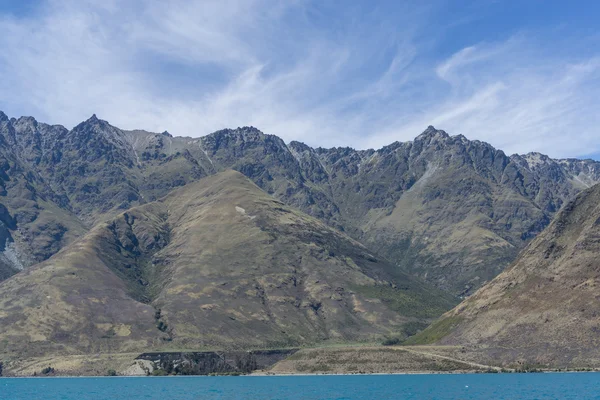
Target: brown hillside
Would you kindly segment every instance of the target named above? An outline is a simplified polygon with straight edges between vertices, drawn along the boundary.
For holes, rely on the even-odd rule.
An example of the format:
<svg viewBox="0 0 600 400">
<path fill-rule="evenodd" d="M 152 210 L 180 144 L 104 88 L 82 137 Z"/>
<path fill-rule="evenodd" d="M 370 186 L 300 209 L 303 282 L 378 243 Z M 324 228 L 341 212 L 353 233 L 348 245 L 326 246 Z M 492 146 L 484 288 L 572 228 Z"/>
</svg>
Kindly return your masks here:
<svg viewBox="0 0 600 400">
<path fill-rule="evenodd" d="M 546 230 L 537 237 L 508 269 L 411 341 L 415 343 L 436 341 L 441 344 L 457 344 L 469 346 L 474 357 L 491 363 L 540 365 L 555 367 L 600 367 L 600 184 L 581 193 L 576 199 L 565 206 Z"/>
<path fill-rule="evenodd" d="M 239 172 L 227 171 L 180 188 L 161 200 L 131 209 L 108 222 L 97 225 L 88 234 L 47 261 L 18 274 L 0 284 L 0 352 L 14 356 L 66 353 L 117 352 L 165 348 L 238 348 L 301 345 L 327 341 L 341 342 L 378 340 L 384 335 L 411 329 L 451 307 L 453 298 L 403 273 L 385 261 L 377 258 L 360 244 L 321 222 L 289 207 L 265 193 Z"/>
</svg>

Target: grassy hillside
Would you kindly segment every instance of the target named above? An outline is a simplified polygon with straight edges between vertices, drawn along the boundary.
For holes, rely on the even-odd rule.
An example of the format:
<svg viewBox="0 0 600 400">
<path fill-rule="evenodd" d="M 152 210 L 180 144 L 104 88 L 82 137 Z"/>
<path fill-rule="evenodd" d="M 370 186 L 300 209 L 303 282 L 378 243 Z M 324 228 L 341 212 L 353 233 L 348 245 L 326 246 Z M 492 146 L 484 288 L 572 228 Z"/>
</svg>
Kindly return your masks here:
<svg viewBox="0 0 600 400">
<path fill-rule="evenodd" d="M 9 357 L 30 357 L 51 354 L 114 353 L 153 349 L 260 348 L 307 345 L 329 341 L 336 342 L 374 341 L 390 334 L 401 334 L 406 327 L 417 322 L 426 322 L 454 305 L 454 298 L 416 279 L 376 256 L 360 244 L 316 219 L 287 206 L 265 193 L 239 172 L 227 171 L 180 188 L 158 201 L 134 208 L 96 226 L 80 240 L 64 249 L 47 261 L 12 277 L 0 284 L 0 353 Z"/>
<path fill-rule="evenodd" d="M 600 363 L 599 340 L 600 322 L 600 307 L 597 300 L 600 277 L 598 270 L 598 255 L 600 251 L 600 185 L 583 192 L 573 201 L 566 205 L 549 226 L 527 247 L 507 270 L 418 335 L 411 339 L 409 343 L 435 343 L 466 346 L 469 357 L 478 359 L 484 362 L 514 366 L 530 365 L 569 368 L 597 367 Z"/>
</svg>

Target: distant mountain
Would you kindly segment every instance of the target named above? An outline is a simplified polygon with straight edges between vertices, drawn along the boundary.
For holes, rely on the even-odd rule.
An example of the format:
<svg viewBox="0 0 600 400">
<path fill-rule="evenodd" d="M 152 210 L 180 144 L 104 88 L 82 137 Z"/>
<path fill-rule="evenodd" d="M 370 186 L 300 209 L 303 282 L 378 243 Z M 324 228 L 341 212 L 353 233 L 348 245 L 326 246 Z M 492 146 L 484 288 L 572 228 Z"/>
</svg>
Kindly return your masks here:
<svg viewBox="0 0 600 400">
<path fill-rule="evenodd" d="M 412 331 L 456 304 L 454 298 L 403 272 L 345 235 L 271 197 L 238 172 L 225 171 L 175 190 L 162 199 L 132 208 L 92 227 L 83 238 L 65 247 L 53 257 L 0 283 L 0 352 L 9 359 L 55 354 L 113 353 L 166 348 L 261 348 L 295 346 L 326 342 L 348 342 L 380 340 L 384 335 Z"/>
<path fill-rule="evenodd" d="M 598 287 L 600 280 L 600 184 L 579 194 L 576 199 L 564 206 L 549 226 L 529 244 L 513 264 L 493 280 L 412 340 L 417 343 L 459 344 L 465 346 L 470 357 L 491 364 L 542 366 L 565 368 L 597 367 L 600 357 L 600 308 Z"/>
<path fill-rule="evenodd" d="M 29 117 L 12 119 L 0 114 L 1 183 L 5 189 L 0 199 L 12 224 L 4 229 L 6 240 L 0 256 L 0 278 L 47 258 L 96 224 L 129 208 L 156 200 L 176 188 L 226 169 L 234 169 L 244 174 L 272 196 L 321 220 L 364 244 L 399 267 L 455 295 L 468 295 L 502 271 L 526 244 L 544 228 L 562 205 L 580 191 L 600 181 L 600 164 L 591 160 L 554 160 L 537 153 L 509 156 L 485 143 L 447 134 L 430 126 L 412 142 L 394 143 L 379 150 L 356 150 L 348 148 L 315 149 L 298 142 L 284 143 L 278 136 L 267 135 L 252 127 L 222 130 L 200 138 L 173 137 L 169 134 L 121 130 L 93 116 L 70 131 L 62 127 L 42 124 Z"/>
</svg>

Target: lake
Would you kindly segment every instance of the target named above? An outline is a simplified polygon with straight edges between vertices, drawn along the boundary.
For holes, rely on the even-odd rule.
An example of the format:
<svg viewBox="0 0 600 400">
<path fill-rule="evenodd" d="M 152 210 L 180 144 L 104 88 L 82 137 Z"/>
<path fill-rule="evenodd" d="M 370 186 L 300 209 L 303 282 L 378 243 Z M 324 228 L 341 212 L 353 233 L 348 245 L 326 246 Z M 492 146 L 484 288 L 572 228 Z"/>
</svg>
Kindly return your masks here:
<svg viewBox="0 0 600 400">
<path fill-rule="evenodd" d="M 0 400 L 88 400 L 111 399 L 143 400 L 254 399 L 296 399 L 300 400 L 323 399 L 464 399 L 600 399 L 600 373 L 548 373 L 544 374 L 483 374 L 387 375 L 252 377 L 178 377 L 116 378 L 0 378 Z"/>
</svg>

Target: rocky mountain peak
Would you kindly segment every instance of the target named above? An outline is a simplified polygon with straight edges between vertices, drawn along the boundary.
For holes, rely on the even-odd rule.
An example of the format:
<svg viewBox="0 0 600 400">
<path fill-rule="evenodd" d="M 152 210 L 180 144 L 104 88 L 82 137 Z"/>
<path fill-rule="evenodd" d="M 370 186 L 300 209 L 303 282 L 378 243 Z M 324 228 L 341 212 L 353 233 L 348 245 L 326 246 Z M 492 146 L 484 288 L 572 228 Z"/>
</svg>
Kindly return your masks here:
<svg viewBox="0 0 600 400">
<path fill-rule="evenodd" d="M 288 146 L 292 151 L 292 149 L 297 152 L 313 151 L 313 149 L 309 146 L 302 142 L 296 141 L 291 141 L 288 145 Z"/>
<path fill-rule="evenodd" d="M 256 128 L 252 126 L 245 126 L 243 127 L 239 127 L 235 129 L 230 131 L 229 134 L 239 137 L 246 141 L 256 141 L 263 140 L 266 136 L 263 132 Z"/>
<path fill-rule="evenodd" d="M 37 120 L 34 118 L 30 116 L 23 116 L 19 118 L 12 124 L 16 127 L 14 128 L 21 131 L 28 130 L 33 131 L 37 128 L 38 124 Z"/>
<path fill-rule="evenodd" d="M 538 152 L 529 152 L 521 157 L 526 160 L 529 167 L 534 168 L 556 162 L 546 155 L 542 154 Z"/>
<path fill-rule="evenodd" d="M 112 126 L 106 121 L 101 119 L 100 119 L 95 115 L 97 114 L 93 114 L 91 117 L 77 125 L 73 130 L 73 131 L 82 130 L 82 128 L 87 127 L 100 127 L 104 128 Z"/>
<path fill-rule="evenodd" d="M 267 145 L 271 151 L 278 151 L 276 152 L 288 151 L 287 147 L 281 138 L 274 135 L 268 135 L 253 126 L 246 126 L 233 129 L 225 129 L 217 131 L 201 138 L 202 147 L 209 150 L 214 151 L 218 149 L 231 146 L 245 148 Z"/>
<path fill-rule="evenodd" d="M 9 118 L 8 117 L 4 112 L 0 111 L 0 122 L 7 121 L 9 121 Z"/>
<path fill-rule="evenodd" d="M 454 136 L 455 139 L 460 142 L 464 144 L 470 142 L 468 138 L 465 136 L 461 134 L 457 134 L 459 135 Z"/>
<path fill-rule="evenodd" d="M 108 141 L 113 145 L 121 149 L 125 147 L 130 147 L 125 134 L 119 129 L 109 124 L 107 121 L 97 118 L 96 114 L 93 114 L 89 119 L 79 124 L 70 132 L 72 136 L 78 137 L 81 140 L 89 140 L 93 143 L 95 143 L 99 140 Z"/>
<path fill-rule="evenodd" d="M 234 129 L 229 129 L 229 128 L 217 131 L 212 134 L 224 134 L 244 136 L 257 137 L 264 136 L 263 132 L 257 128 L 252 126 L 244 126 L 242 127 L 238 127 Z"/>
<path fill-rule="evenodd" d="M 261 131 L 256 128 L 252 127 L 239 127 L 235 129 L 229 129 L 229 128 L 216 131 L 202 138 L 203 139 L 208 139 L 212 138 L 219 139 L 250 140 L 258 140 L 264 137 L 264 135 Z"/>
<path fill-rule="evenodd" d="M 415 138 L 415 142 L 420 141 L 431 141 L 437 138 L 438 139 L 446 139 L 450 137 L 445 131 L 436 129 L 434 126 L 430 125 L 420 135 Z"/>
</svg>

